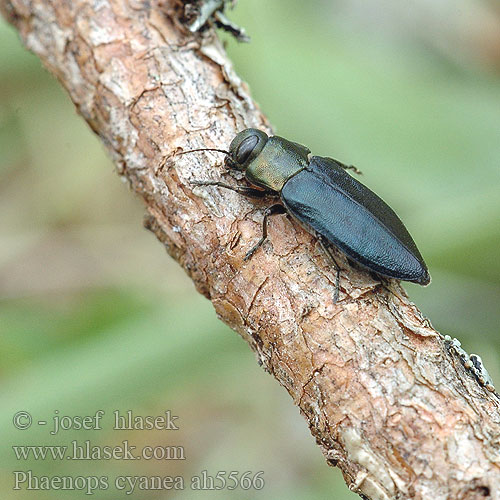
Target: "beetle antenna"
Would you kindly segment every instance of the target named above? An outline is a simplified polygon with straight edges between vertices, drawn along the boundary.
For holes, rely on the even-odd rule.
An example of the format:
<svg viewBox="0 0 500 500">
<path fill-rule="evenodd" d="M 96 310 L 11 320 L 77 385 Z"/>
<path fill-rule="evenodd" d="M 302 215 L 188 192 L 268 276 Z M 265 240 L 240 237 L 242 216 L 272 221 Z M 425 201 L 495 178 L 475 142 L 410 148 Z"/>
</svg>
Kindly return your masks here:
<svg viewBox="0 0 500 500">
<path fill-rule="evenodd" d="M 205 151 L 214 151 L 223 153 L 227 155 L 231 154 L 228 151 L 220 149 L 212 148 L 200 148 L 198 149 L 188 150 L 177 153 L 177 155 L 181 155 L 194 152 Z"/>
</svg>

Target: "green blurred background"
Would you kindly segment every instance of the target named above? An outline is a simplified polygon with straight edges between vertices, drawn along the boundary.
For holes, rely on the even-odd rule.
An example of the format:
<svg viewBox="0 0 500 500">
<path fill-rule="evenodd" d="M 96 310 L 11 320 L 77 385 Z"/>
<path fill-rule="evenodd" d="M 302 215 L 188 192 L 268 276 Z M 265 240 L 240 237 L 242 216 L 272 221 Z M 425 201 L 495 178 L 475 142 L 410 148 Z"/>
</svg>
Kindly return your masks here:
<svg viewBox="0 0 500 500">
<path fill-rule="evenodd" d="M 2 20 L 0 24 L 0 297 L 0 486 L 2 498 L 35 499 L 84 498 L 83 492 L 13 491 L 13 470 L 31 470 L 38 475 L 182 475 L 186 480 L 202 471 L 264 471 L 265 487 L 258 491 L 135 492 L 133 498 L 346 499 L 359 498 L 347 490 L 338 471 L 327 467 L 302 418 L 283 389 L 259 367 L 246 343 L 217 320 L 209 302 L 197 294 L 190 280 L 150 233 L 141 228 L 144 209 L 115 174 L 101 144 L 78 115 L 66 94 L 35 57 L 23 49 L 15 32 Z M 222 33 L 239 74 L 249 82 L 254 96 L 281 135 L 309 146 L 313 152 L 357 165 L 364 173 L 363 180 L 401 214 L 427 261 L 434 281 L 429 288 L 405 285 L 412 298 L 442 333 L 458 337 L 466 349 L 481 355 L 495 382 L 499 385 L 500 220 L 500 11 L 494 2 L 466 0 L 402 3 L 397 0 L 345 1 L 242 0 L 229 17 L 245 27 L 253 42 L 243 46 Z M 183 445 L 185 461 L 99 462 L 15 461 L 11 445 L 36 444 L 67 444 L 73 439 L 111 445 L 127 439 L 134 445 Z M 51 420 L 56 409 L 60 415 L 93 415 L 99 408 L 107 411 L 102 431 L 67 431 L 51 437 L 46 428 L 35 425 L 27 431 L 15 430 L 10 419 L 17 410 L 29 410 L 35 420 Z M 180 431 L 110 431 L 112 410 L 133 410 L 136 415 L 161 415 L 166 409 L 179 416 Z M 93 498 L 127 498 L 111 489 L 94 493 Z"/>
</svg>

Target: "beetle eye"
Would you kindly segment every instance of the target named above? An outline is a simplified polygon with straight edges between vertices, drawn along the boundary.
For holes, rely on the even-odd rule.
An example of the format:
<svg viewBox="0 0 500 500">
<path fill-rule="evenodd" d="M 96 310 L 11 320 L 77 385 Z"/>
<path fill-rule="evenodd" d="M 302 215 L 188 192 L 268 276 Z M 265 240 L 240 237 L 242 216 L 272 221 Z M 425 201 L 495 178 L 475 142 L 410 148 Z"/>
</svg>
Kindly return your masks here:
<svg viewBox="0 0 500 500">
<path fill-rule="evenodd" d="M 248 159 L 255 148 L 259 141 L 259 137 L 256 135 L 251 135 L 244 139 L 239 146 L 236 152 L 235 159 L 236 163 L 241 165 L 245 164 Z"/>
</svg>

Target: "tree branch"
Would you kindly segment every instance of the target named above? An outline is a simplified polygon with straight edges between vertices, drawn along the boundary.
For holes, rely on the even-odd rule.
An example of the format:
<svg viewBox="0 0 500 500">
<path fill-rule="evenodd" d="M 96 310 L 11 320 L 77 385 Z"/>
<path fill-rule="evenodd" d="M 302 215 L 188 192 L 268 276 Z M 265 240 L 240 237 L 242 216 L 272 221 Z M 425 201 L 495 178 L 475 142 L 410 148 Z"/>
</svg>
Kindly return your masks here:
<svg viewBox="0 0 500 500">
<path fill-rule="evenodd" d="M 38 55 L 63 84 L 77 108 L 111 153 L 118 172 L 144 200 L 148 212 L 147 225 L 193 279 L 198 290 L 211 300 L 219 317 L 247 341 L 257 354 L 258 362 L 284 386 L 298 405 L 328 462 L 341 468 L 349 488 L 367 498 L 464 499 L 500 498 L 500 417 L 498 396 L 478 383 L 456 353 L 420 314 L 397 282 L 384 285 L 364 272 L 351 268 L 343 255 L 335 255 L 342 268 L 340 301 L 333 304 L 335 274 L 316 240 L 286 216 L 275 217 L 269 224 L 271 243 L 266 243 L 249 262 L 242 261 L 247 250 L 258 240 L 264 203 L 247 200 L 228 190 L 190 186 L 190 180 L 211 178 L 236 183 L 223 168 L 217 152 L 175 156 L 176 150 L 200 147 L 226 147 L 238 130 L 251 126 L 269 131 L 269 124 L 250 97 L 247 86 L 237 77 L 212 29 L 193 36 L 182 23 L 184 1 L 109 0 L 96 2 L 89 0 L 0 0 L 3 15 L 18 29 L 27 47 Z"/>
</svg>

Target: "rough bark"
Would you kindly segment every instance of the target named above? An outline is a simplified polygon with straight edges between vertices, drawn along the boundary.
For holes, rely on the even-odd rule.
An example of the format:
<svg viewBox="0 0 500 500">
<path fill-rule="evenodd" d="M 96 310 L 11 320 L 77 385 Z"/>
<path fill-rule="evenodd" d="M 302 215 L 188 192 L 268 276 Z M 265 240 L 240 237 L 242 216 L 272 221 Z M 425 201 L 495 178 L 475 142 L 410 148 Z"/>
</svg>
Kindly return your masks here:
<svg viewBox="0 0 500 500">
<path fill-rule="evenodd" d="M 214 32 L 192 35 L 182 26 L 183 3 L 178 1 L 108 0 L 0 0 L 4 16 L 18 29 L 27 47 L 38 55 L 63 84 L 80 113 L 107 146 L 119 173 L 144 200 L 148 213 L 147 224 L 194 281 L 198 290 L 211 300 L 219 317 L 242 336 L 257 354 L 258 362 L 284 386 L 298 405 L 328 462 L 340 467 L 350 488 L 369 499 L 500 499 L 500 417 L 498 396 L 479 384 L 456 355 L 409 300 L 397 281 L 384 285 L 366 273 L 352 268 L 339 253 L 338 260 L 342 268 L 340 301 L 334 305 L 334 272 L 317 241 L 288 217 L 276 216 L 270 223 L 270 241 L 248 262 L 243 261 L 244 254 L 260 236 L 263 202 L 253 202 L 226 190 L 190 186 L 189 180 L 211 178 L 237 183 L 222 167 L 220 154 L 208 153 L 174 156 L 178 148 L 226 147 L 236 132 L 251 125 L 269 131 L 269 124 L 251 98 L 247 87 L 235 74 Z"/>
</svg>

